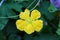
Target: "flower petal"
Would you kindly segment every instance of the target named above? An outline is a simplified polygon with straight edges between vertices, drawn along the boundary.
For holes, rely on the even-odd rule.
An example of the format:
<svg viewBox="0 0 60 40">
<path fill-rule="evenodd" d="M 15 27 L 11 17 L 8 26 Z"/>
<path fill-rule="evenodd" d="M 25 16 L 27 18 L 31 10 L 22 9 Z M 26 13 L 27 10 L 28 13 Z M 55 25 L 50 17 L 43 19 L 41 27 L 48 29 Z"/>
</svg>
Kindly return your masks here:
<svg viewBox="0 0 60 40">
<path fill-rule="evenodd" d="M 18 30 L 23 31 L 25 26 L 27 25 L 25 21 L 21 20 L 17 20 L 16 23 L 17 29 L 20 29 Z"/>
<path fill-rule="evenodd" d="M 25 11 L 20 13 L 19 18 L 24 19 L 30 18 L 29 17 L 30 12 L 27 8 Z"/>
<path fill-rule="evenodd" d="M 31 18 L 35 20 L 36 19 L 40 18 L 41 16 L 40 12 L 37 10 L 33 10 L 31 13 Z"/>
<path fill-rule="evenodd" d="M 41 20 L 37 20 L 33 22 L 33 26 L 35 30 L 35 31 L 39 32 L 43 27 L 43 21 Z"/>
<path fill-rule="evenodd" d="M 24 26 L 24 30 L 27 34 L 31 34 L 35 31 L 34 30 L 31 24 L 28 24 L 25 28 Z"/>
</svg>

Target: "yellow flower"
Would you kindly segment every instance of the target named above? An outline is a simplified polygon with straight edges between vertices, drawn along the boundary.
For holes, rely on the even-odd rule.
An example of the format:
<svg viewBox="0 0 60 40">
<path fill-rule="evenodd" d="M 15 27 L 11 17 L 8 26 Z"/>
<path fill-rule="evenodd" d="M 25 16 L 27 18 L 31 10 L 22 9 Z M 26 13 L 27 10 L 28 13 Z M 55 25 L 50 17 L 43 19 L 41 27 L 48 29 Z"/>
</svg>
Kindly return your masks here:
<svg viewBox="0 0 60 40">
<path fill-rule="evenodd" d="M 41 13 L 37 10 L 33 10 L 30 15 L 30 12 L 27 8 L 25 11 L 20 13 L 19 17 L 20 19 L 16 21 L 16 25 L 18 30 L 23 31 L 24 31 L 28 34 L 31 34 L 35 31 L 39 32 L 43 27 L 43 22 L 44 21 L 40 20 L 37 19 L 41 17 Z"/>
</svg>

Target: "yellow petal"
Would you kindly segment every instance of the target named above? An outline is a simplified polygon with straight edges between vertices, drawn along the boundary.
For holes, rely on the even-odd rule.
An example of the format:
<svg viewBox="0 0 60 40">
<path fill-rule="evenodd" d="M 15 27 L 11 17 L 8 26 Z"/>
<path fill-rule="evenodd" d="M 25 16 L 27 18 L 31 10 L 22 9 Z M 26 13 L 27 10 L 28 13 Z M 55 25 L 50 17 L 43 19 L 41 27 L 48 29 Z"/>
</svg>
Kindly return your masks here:
<svg viewBox="0 0 60 40">
<path fill-rule="evenodd" d="M 17 20 L 16 22 L 16 26 L 18 30 L 23 31 L 25 26 L 26 26 L 26 22 L 22 20 Z"/>
<path fill-rule="evenodd" d="M 33 22 L 33 26 L 35 30 L 35 31 L 39 32 L 43 27 L 43 21 L 41 20 L 37 20 Z"/>
<path fill-rule="evenodd" d="M 27 34 L 31 34 L 35 31 L 34 30 L 31 24 L 28 24 L 25 28 L 24 26 L 24 30 Z"/>
<path fill-rule="evenodd" d="M 37 10 L 33 10 L 31 13 L 31 18 L 35 20 L 36 19 L 40 18 L 41 16 L 40 12 Z"/>
<path fill-rule="evenodd" d="M 30 18 L 29 17 L 30 12 L 27 8 L 25 11 L 20 13 L 19 16 L 19 18 L 24 19 Z"/>
</svg>

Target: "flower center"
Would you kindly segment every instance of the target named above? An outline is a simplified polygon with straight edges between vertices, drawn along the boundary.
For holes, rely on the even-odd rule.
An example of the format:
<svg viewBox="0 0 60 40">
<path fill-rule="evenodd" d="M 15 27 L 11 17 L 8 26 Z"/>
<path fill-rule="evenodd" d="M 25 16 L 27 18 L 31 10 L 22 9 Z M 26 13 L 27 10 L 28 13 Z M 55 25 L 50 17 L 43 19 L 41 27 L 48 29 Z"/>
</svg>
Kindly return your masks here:
<svg viewBox="0 0 60 40">
<path fill-rule="evenodd" d="M 32 24 L 33 20 L 30 18 L 29 18 L 26 20 L 28 24 Z"/>
</svg>

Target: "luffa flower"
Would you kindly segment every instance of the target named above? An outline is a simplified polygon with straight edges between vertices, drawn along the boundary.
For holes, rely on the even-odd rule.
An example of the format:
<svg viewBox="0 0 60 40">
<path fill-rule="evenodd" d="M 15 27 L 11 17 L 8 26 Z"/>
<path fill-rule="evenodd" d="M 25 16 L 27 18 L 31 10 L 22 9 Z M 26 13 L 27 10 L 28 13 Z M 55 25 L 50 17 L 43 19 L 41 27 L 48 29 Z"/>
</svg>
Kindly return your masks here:
<svg viewBox="0 0 60 40">
<path fill-rule="evenodd" d="M 56 8 L 60 9 L 60 0 L 50 0 L 50 1 Z"/>
<path fill-rule="evenodd" d="M 38 18 L 42 17 L 41 16 L 40 12 L 37 10 L 33 10 L 30 15 L 30 12 L 27 8 L 25 11 L 20 13 L 19 17 L 20 19 L 16 21 L 16 25 L 18 30 L 23 31 L 24 31 L 28 34 L 31 34 L 35 31 L 39 32 L 43 27 L 43 21 L 42 20 L 38 20 Z"/>
</svg>

